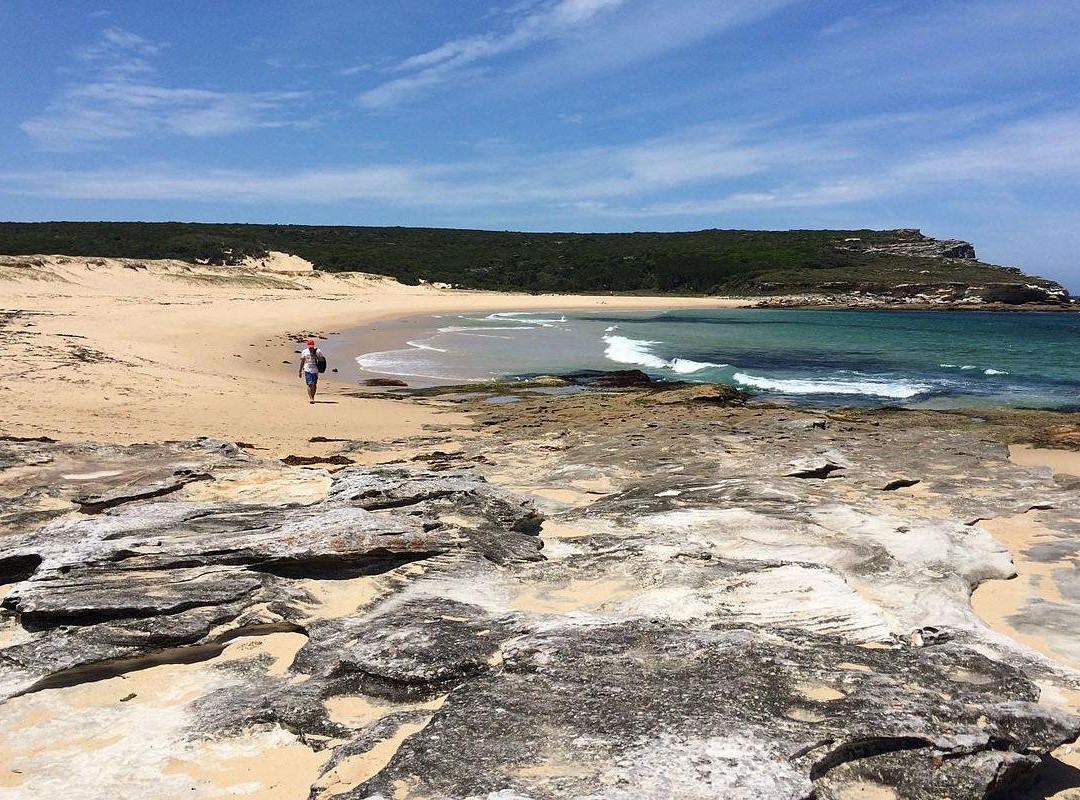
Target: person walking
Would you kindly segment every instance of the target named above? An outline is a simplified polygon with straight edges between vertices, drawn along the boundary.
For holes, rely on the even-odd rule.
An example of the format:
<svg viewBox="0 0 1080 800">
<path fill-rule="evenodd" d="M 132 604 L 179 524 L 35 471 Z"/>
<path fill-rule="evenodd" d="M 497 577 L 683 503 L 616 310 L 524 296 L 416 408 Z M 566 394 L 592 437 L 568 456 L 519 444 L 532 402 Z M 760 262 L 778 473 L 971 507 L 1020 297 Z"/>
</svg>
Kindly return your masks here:
<svg viewBox="0 0 1080 800">
<path fill-rule="evenodd" d="M 301 352 L 299 375 L 303 377 L 305 381 L 310 404 L 314 404 L 317 390 L 318 379 L 321 372 L 325 371 L 326 359 L 321 349 L 317 348 L 314 339 L 307 339 L 306 348 Z"/>
</svg>

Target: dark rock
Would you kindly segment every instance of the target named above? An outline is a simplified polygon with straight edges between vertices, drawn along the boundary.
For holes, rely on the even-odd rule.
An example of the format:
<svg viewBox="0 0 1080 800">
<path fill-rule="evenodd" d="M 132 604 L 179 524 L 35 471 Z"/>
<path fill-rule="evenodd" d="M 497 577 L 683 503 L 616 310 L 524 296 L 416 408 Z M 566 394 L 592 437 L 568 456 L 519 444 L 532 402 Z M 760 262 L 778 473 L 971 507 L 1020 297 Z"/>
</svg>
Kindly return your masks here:
<svg viewBox="0 0 1080 800">
<path fill-rule="evenodd" d="M 353 459 L 351 459 L 346 456 L 338 454 L 330 456 L 310 456 L 290 455 L 280 459 L 282 463 L 292 466 L 307 466 L 319 464 L 342 465 L 347 465 L 355 463 Z"/>
<path fill-rule="evenodd" d="M 557 376 L 573 385 L 601 388 L 638 388 L 655 386 L 657 382 L 647 374 L 638 369 L 608 371 L 588 370 Z"/>
<path fill-rule="evenodd" d="M 408 386 L 408 383 L 400 379 L 388 378 L 370 378 L 361 381 L 361 384 L 367 386 L 380 387 L 404 387 Z"/>
<path fill-rule="evenodd" d="M 602 626 L 568 627 L 524 637 L 505 650 L 502 671 L 477 678 L 455 690 L 428 726 L 405 741 L 385 770 L 344 797 L 392 796 L 394 785 L 407 785 L 415 795 L 463 798 L 493 793 L 527 797 L 599 796 L 618 798 L 715 797 L 807 798 L 816 791 L 826 796 L 850 783 L 873 782 L 884 774 L 910 798 L 980 797 L 1033 766 L 1038 752 L 1080 733 L 1078 721 L 1037 705 L 1038 689 L 1013 669 L 968 650 L 867 650 L 835 641 L 741 629 L 704 631 L 639 622 Z M 978 673 L 1001 694 L 997 703 L 947 674 L 945 663 Z M 929 765 L 935 755 L 950 767 L 936 771 Z M 816 686 L 840 689 L 814 699 Z M 862 664 L 861 672 L 844 665 Z"/>
<path fill-rule="evenodd" d="M 361 692 L 398 701 L 430 697 L 491 669 L 492 658 L 500 649 L 507 627 L 491 619 L 482 608 L 447 599 L 430 598 L 391 604 L 386 610 L 376 609 L 364 618 L 348 617 L 320 625 L 308 643 L 298 652 L 294 668 L 334 683 L 337 691 Z"/>
<path fill-rule="evenodd" d="M 920 483 L 920 479 L 904 478 L 898 478 L 889 481 L 881 487 L 881 491 L 894 491 L 901 488 L 908 488 L 916 485 Z"/>
<path fill-rule="evenodd" d="M 842 465 L 834 463 L 825 459 L 810 459 L 798 462 L 792 462 L 793 469 L 784 476 L 808 479 L 824 479 L 829 477 L 835 472 L 846 468 Z"/>
</svg>

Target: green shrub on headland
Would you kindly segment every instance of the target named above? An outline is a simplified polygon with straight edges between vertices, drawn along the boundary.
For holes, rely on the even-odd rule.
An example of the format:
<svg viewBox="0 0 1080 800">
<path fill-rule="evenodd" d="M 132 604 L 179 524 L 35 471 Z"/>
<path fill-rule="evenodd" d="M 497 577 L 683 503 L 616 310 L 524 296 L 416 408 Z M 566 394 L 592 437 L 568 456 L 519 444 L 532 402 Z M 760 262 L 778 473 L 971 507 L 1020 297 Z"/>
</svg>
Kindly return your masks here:
<svg viewBox="0 0 1080 800">
<path fill-rule="evenodd" d="M 867 290 L 904 284 L 1051 282 L 1019 275 L 1018 271 L 977 262 L 972 247 L 961 242 L 952 250 L 912 230 L 886 231 L 760 231 L 710 230 L 676 233 L 529 233 L 423 228 L 124 222 L 51 222 L 43 223 L 0 223 L 0 253 L 11 255 L 54 254 L 81 256 L 178 259 L 229 265 L 274 250 L 302 256 L 324 271 L 360 271 L 390 276 L 408 284 L 423 280 L 473 288 L 543 292 L 611 292 L 673 294 L 776 294 L 797 292 Z M 926 256 L 925 249 L 943 254 Z"/>
</svg>

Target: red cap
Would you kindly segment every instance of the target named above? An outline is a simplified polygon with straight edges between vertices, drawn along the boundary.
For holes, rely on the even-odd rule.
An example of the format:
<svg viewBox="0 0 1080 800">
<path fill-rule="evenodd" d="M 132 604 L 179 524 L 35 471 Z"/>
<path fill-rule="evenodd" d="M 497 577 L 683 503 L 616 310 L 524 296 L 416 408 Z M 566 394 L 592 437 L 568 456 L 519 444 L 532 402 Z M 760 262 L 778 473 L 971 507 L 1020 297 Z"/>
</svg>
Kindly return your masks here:
<svg viewBox="0 0 1080 800">
<path fill-rule="evenodd" d="M 312 339 L 308 339 L 306 343 L 307 347 L 311 348 L 315 346 L 315 341 Z"/>
</svg>

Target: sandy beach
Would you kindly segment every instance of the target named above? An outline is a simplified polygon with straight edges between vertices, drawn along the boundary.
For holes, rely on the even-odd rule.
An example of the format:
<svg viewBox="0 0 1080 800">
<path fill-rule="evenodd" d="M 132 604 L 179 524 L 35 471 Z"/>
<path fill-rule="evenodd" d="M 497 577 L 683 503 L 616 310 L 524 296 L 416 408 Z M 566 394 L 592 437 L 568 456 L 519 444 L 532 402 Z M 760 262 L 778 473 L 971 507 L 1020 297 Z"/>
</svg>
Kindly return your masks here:
<svg viewBox="0 0 1080 800">
<path fill-rule="evenodd" d="M 309 439 L 316 436 L 382 440 L 415 434 L 426 424 L 466 424 L 461 416 L 435 414 L 429 409 L 374 399 L 341 398 L 342 385 L 325 380 L 318 405 L 309 408 L 295 365 L 298 340 L 384 319 L 452 311 L 593 309 L 714 308 L 745 305 L 745 301 L 721 298 L 585 297 L 491 293 L 399 284 L 391 279 L 358 273 L 332 274 L 317 272 L 299 258 L 280 255 L 239 269 L 196 266 L 182 262 L 57 257 L 7 257 L 0 260 L 0 307 L 6 318 L 1 352 L 20 380 L 3 383 L 0 425 L 8 435 L 119 442 L 156 441 L 205 435 L 243 441 L 277 454 L 314 452 Z"/>
</svg>

